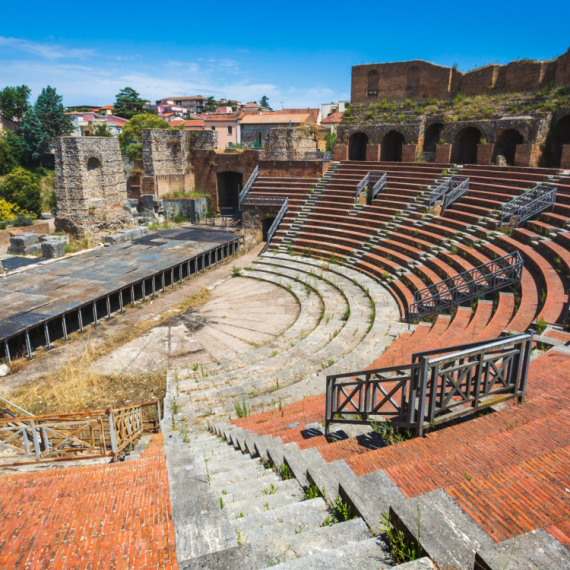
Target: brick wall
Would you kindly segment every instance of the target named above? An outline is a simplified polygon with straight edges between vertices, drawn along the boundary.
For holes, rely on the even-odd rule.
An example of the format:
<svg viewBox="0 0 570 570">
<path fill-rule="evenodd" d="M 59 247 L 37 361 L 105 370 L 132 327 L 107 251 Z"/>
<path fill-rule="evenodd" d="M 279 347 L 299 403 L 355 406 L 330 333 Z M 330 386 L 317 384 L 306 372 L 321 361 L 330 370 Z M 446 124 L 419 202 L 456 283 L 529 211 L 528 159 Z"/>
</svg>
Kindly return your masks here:
<svg viewBox="0 0 570 570">
<path fill-rule="evenodd" d="M 366 161 L 379 161 L 380 159 L 381 149 L 381 145 L 366 144 Z"/>
<path fill-rule="evenodd" d="M 19 228 L 10 227 L 9 229 L 4 230 L 0 230 L 0 244 L 4 244 L 9 243 L 10 237 L 10 233 L 19 230 L 26 233 L 35 233 L 39 235 L 46 235 L 50 233 L 50 228 L 48 222 L 39 222 L 31 226 Z"/>
<path fill-rule="evenodd" d="M 525 143 L 517 145 L 515 155 L 515 166 L 528 167 L 534 167 L 538 166 L 539 157 L 541 152 L 539 144 L 532 144 Z"/>
<path fill-rule="evenodd" d="M 418 145 L 414 144 L 407 144 L 402 146 L 402 162 L 415 162 L 417 157 Z"/>
<path fill-rule="evenodd" d="M 348 160 L 348 145 L 346 144 L 336 144 L 333 151 L 333 160 L 335 161 L 339 161 Z"/>
<path fill-rule="evenodd" d="M 450 163 L 451 161 L 452 145 L 448 143 L 443 143 L 441 144 L 437 144 L 436 149 L 436 162 L 441 163 Z"/>
<path fill-rule="evenodd" d="M 562 150 L 561 161 L 561 165 L 560 165 L 562 169 L 570 169 L 570 144 L 564 144 Z"/>
<path fill-rule="evenodd" d="M 491 143 L 482 143 L 477 145 L 477 165 L 487 165 L 492 163 L 493 156 L 495 145 Z"/>
<path fill-rule="evenodd" d="M 540 61 L 528 60 L 518 60 L 504 65 L 492 64 L 464 73 L 452 68 L 438 65 L 421 60 L 375 64 L 356 65 L 352 67 L 351 102 L 356 103 L 376 102 L 385 97 L 389 100 L 402 101 L 407 98 L 418 100 L 433 96 L 443 99 L 450 99 L 459 92 L 469 95 L 479 95 L 489 93 L 489 89 L 493 89 L 493 93 L 510 93 L 536 91 L 547 85 L 560 86 L 570 86 L 570 49 L 566 53 L 553 60 Z"/>
</svg>

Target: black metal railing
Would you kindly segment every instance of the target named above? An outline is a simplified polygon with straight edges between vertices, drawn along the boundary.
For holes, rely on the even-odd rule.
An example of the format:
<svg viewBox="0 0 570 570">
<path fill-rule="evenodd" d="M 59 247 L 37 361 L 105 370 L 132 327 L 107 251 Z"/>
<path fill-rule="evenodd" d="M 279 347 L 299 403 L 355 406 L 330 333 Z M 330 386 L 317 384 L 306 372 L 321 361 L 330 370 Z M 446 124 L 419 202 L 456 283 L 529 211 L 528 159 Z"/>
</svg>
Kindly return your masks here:
<svg viewBox="0 0 570 570">
<path fill-rule="evenodd" d="M 259 166 L 257 165 L 250 176 L 246 184 L 239 194 L 239 198 L 238 207 L 241 209 L 242 202 L 255 181 L 259 173 Z"/>
<path fill-rule="evenodd" d="M 423 289 L 414 292 L 414 302 L 411 306 L 408 313 L 408 322 L 415 319 L 438 312 L 463 303 L 471 304 L 476 297 L 490 293 L 518 283 L 521 279 L 524 262 L 519 252 L 515 251 L 470 270 L 433 284 Z"/>
<path fill-rule="evenodd" d="M 329 432 L 330 425 L 334 423 L 369 425 L 373 422 L 390 421 L 395 427 L 413 430 L 417 436 L 422 436 L 426 427 L 447 422 L 510 399 L 522 400 L 525 394 L 533 337 L 532 333 L 415 353 L 410 364 L 378 369 L 373 369 L 328 376 L 326 380 L 326 406 L 325 433 Z"/>
<path fill-rule="evenodd" d="M 280 210 L 277 215 L 267 233 L 266 247 L 268 247 L 283 218 L 288 210 L 288 197 L 286 197 L 281 206 Z"/>
<path fill-rule="evenodd" d="M 448 207 L 452 202 L 456 200 L 462 195 L 468 191 L 469 187 L 469 178 L 451 176 L 433 190 L 430 193 L 429 207 L 432 208 L 436 201 L 441 200 L 445 197 L 444 207 Z M 447 196 L 451 195 L 452 199 L 451 202 Z"/>
<path fill-rule="evenodd" d="M 358 184 L 356 188 L 355 195 L 355 200 L 359 200 L 358 199 L 361 193 L 368 190 L 370 184 L 373 184 L 372 193 L 372 199 L 378 194 L 378 192 L 386 186 L 387 174 L 386 172 L 375 171 L 371 171 L 366 174 Z"/>
<path fill-rule="evenodd" d="M 514 198 L 502 206 L 501 217 L 501 226 L 508 220 L 514 220 L 514 225 L 518 226 L 535 215 L 544 210 L 555 205 L 558 188 L 540 184 L 533 188 Z"/>
</svg>

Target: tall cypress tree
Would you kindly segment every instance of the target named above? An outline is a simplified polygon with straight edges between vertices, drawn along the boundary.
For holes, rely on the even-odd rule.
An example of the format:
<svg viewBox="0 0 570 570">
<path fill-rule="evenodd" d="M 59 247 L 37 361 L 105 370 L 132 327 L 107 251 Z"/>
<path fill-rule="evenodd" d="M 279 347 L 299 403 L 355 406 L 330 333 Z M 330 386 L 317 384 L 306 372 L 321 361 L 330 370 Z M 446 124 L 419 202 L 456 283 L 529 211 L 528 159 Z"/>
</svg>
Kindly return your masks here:
<svg viewBox="0 0 570 570">
<path fill-rule="evenodd" d="M 73 128 L 71 119 L 65 114 L 62 102 L 62 97 L 57 94 L 55 89 L 49 86 L 43 89 L 34 106 L 34 110 L 39 120 L 43 126 L 44 132 L 47 134 L 50 144 L 55 137 L 71 135 Z"/>
<path fill-rule="evenodd" d="M 50 139 L 43 125 L 34 108 L 32 108 L 26 113 L 22 129 L 24 143 L 30 154 L 34 162 L 41 160 L 42 156 L 50 150 Z"/>
</svg>

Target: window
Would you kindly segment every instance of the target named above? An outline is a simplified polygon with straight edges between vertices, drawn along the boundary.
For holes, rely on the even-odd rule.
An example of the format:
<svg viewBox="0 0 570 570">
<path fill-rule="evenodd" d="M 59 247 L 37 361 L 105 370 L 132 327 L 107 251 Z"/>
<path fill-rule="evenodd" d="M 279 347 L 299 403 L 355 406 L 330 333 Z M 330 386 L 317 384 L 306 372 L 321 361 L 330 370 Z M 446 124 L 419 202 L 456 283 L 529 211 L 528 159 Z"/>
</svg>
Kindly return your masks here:
<svg viewBox="0 0 570 570">
<path fill-rule="evenodd" d="M 211 130 L 216 130 L 216 128 L 217 127 L 213 126 L 212 125 Z"/>
<path fill-rule="evenodd" d="M 228 135 L 232 135 L 232 126 L 228 126 L 227 129 L 228 127 L 228 133 L 227 133 Z"/>
</svg>

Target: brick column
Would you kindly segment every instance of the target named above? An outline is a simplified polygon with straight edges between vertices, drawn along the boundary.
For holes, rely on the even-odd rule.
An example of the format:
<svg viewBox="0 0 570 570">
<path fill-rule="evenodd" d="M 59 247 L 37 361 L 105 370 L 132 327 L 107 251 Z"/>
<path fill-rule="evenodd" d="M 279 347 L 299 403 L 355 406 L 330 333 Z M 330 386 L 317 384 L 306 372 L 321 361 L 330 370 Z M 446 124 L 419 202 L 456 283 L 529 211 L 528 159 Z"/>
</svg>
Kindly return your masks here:
<svg viewBox="0 0 570 570">
<path fill-rule="evenodd" d="M 561 162 L 560 167 L 563 169 L 570 169 L 570 144 L 564 144 L 562 148 Z"/>
<path fill-rule="evenodd" d="M 479 165 L 487 165 L 492 163 L 492 159 L 494 151 L 494 143 L 482 143 L 477 145 L 477 158 L 476 163 Z"/>
<path fill-rule="evenodd" d="M 344 161 L 348 160 L 348 145 L 342 144 L 336 144 L 333 151 L 333 160 L 336 161 Z"/>
<path fill-rule="evenodd" d="M 540 151 L 539 144 L 521 143 L 516 146 L 515 157 L 515 166 L 528 167 L 534 167 L 538 165 L 538 160 Z"/>
<path fill-rule="evenodd" d="M 366 161 L 371 161 L 376 162 L 380 161 L 380 155 L 381 145 L 366 144 Z"/>
<path fill-rule="evenodd" d="M 405 144 L 402 148 L 402 162 L 415 162 L 417 158 L 417 150 L 418 144 Z"/>
<path fill-rule="evenodd" d="M 436 162 L 441 163 L 450 163 L 451 161 L 452 145 L 448 143 L 443 143 L 441 144 L 437 144 L 436 149 Z"/>
</svg>

